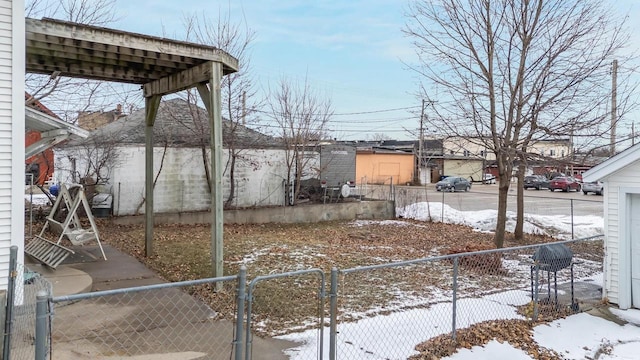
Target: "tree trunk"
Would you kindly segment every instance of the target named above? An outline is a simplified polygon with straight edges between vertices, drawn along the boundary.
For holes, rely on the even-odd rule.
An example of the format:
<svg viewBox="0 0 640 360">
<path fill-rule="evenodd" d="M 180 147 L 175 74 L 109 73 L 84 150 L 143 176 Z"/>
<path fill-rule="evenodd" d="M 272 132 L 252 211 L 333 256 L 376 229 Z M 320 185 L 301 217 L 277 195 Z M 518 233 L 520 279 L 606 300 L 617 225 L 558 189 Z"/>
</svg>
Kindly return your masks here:
<svg viewBox="0 0 640 360">
<path fill-rule="evenodd" d="M 212 184 L 211 175 L 209 169 L 209 160 L 207 154 L 207 148 L 204 146 L 202 146 L 201 149 L 202 158 L 204 167 L 207 186 L 209 193 L 211 193 L 212 189 Z"/>
<path fill-rule="evenodd" d="M 225 207 L 230 207 L 235 196 L 235 166 L 237 155 L 234 149 L 230 149 L 229 152 L 230 159 L 230 163 L 228 169 L 229 169 L 230 187 L 230 191 L 227 199 L 225 203 Z"/>
<path fill-rule="evenodd" d="M 498 209 L 497 220 L 494 238 L 494 243 L 497 248 L 502 248 L 504 244 L 505 237 L 506 219 L 506 213 L 508 202 L 508 194 L 510 182 L 510 174 L 500 174 L 499 184 L 498 201 Z"/>
<path fill-rule="evenodd" d="M 518 168 L 517 198 L 517 214 L 516 225 L 514 231 L 514 237 L 516 241 L 520 241 L 524 239 L 523 224 L 524 226 L 524 179 L 525 165 L 523 160 L 521 158 Z"/>
</svg>

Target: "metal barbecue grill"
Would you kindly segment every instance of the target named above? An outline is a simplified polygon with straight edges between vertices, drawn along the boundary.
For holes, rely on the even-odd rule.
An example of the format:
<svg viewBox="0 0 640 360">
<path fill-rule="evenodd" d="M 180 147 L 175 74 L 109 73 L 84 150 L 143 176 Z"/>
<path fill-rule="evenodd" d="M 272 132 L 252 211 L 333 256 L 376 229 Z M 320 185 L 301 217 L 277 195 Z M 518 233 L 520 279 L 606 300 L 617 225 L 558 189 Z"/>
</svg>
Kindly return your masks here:
<svg viewBox="0 0 640 360">
<path fill-rule="evenodd" d="M 537 287 L 538 274 L 535 274 L 536 284 L 534 285 L 534 271 L 542 271 L 547 273 L 547 303 L 551 303 L 551 273 L 553 273 L 554 289 L 554 301 L 557 309 L 558 305 L 557 272 L 566 268 L 570 268 L 571 274 L 570 280 L 571 282 L 571 307 L 573 311 L 578 311 L 578 305 L 574 298 L 574 289 L 573 254 L 572 250 L 564 244 L 552 244 L 539 247 L 532 256 L 535 265 L 531 267 L 531 296 L 534 301 L 538 300 L 534 295 L 534 287 Z"/>
</svg>

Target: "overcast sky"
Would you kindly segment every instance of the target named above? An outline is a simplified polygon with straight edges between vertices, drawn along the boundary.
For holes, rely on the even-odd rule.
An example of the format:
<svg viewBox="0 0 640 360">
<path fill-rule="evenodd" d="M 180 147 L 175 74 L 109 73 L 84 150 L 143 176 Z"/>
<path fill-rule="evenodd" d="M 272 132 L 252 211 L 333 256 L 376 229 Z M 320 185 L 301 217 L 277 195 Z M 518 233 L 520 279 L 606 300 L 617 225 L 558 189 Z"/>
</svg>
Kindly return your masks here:
<svg viewBox="0 0 640 360">
<path fill-rule="evenodd" d="M 230 13 L 235 22 L 243 22 L 256 33 L 251 59 L 252 69 L 261 88 L 265 89 L 283 77 L 303 81 L 306 76 L 314 90 L 331 97 L 336 115 L 330 125 L 335 137 L 344 140 L 362 139 L 377 133 L 384 133 L 393 138 L 416 138 L 409 133 L 419 128 L 418 116 L 420 100 L 413 95 L 417 88 L 415 76 L 402 62 L 412 62 L 413 52 L 409 40 L 401 31 L 405 23 L 406 0 L 322 0 L 318 1 L 298 0 L 229 0 L 225 1 L 205 0 L 134 0 L 116 0 L 120 20 L 110 27 L 152 35 L 163 35 L 179 39 L 183 37 L 183 15 L 200 14 L 217 20 L 219 12 Z M 627 13 L 631 15 L 628 22 L 633 38 L 631 48 L 640 48 L 640 0 L 609 0 L 616 4 L 621 14 Z M 628 134 L 630 125 L 617 131 Z M 640 120 L 639 116 L 633 115 L 633 120 Z"/>
</svg>

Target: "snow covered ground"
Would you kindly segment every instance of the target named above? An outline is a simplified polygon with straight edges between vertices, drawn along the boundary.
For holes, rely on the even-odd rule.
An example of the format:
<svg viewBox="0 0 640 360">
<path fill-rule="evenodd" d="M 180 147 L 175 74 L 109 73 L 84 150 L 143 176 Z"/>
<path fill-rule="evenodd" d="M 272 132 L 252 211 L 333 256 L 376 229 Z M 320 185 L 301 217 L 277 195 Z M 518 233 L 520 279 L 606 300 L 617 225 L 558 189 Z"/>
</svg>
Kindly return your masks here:
<svg viewBox="0 0 640 360">
<path fill-rule="evenodd" d="M 414 349 L 416 345 L 426 340 L 424 333 L 434 336 L 451 332 L 451 303 L 440 303 L 425 309 L 415 309 L 387 314 L 338 325 L 337 352 L 340 359 L 404 359 L 417 353 Z M 534 339 L 540 346 L 554 350 L 568 359 L 640 359 L 640 311 L 636 310 L 615 311 L 617 316 L 630 323 L 622 326 L 607 320 L 584 313 L 576 314 L 549 324 L 537 326 L 534 330 Z M 457 304 L 460 309 L 483 309 L 483 312 L 469 312 L 457 320 L 457 328 L 463 328 L 489 319 L 519 319 L 523 317 L 516 312 L 516 306 L 523 305 L 530 300 L 526 291 L 512 290 L 471 299 L 461 299 Z M 427 221 L 440 221 L 470 226 L 480 231 L 490 231 L 495 228 L 496 210 L 474 211 L 458 211 L 440 203 L 417 203 L 396 210 L 398 215 L 405 218 Z M 506 343 L 500 343 L 494 340 L 484 346 L 461 350 L 449 358 L 458 360 L 499 359 L 509 360 L 532 359 L 525 352 Z M 525 232 L 551 235 L 561 239 L 571 239 L 572 225 L 571 217 L 535 215 L 525 215 Z M 316 359 L 319 348 L 319 333 L 316 329 L 304 332 L 285 335 L 280 338 L 297 342 L 302 345 L 285 351 L 293 359 Z M 603 218 L 596 216 L 576 216 L 573 220 L 573 232 L 576 239 L 603 234 Z M 329 350 L 328 327 L 324 335 L 323 357 L 328 358 Z M 507 231 L 512 231 L 515 224 L 515 213 L 508 213 Z M 600 273 L 588 279 L 601 286 L 602 278 Z"/>
<path fill-rule="evenodd" d="M 396 210 L 399 217 L 424 221 L 442 222 L 469 226 L 480 231 L 492 232 L 496 227 L 497 210 L 465 211 L 460 211 L 438 202 L 419 202 Z M 547 235 L 563 240 L 571 238 L 572 221 L 571 216 L 525 214 L 524 233 Z M 603 234 L 604 219 L 599 216 L 573 216 L 573 226 L 574 238 L 584 238 Z M 507 223 L 506 230 L 513 233 L 516 221 L 516 213 L 507 211 Z"/>
</svg>

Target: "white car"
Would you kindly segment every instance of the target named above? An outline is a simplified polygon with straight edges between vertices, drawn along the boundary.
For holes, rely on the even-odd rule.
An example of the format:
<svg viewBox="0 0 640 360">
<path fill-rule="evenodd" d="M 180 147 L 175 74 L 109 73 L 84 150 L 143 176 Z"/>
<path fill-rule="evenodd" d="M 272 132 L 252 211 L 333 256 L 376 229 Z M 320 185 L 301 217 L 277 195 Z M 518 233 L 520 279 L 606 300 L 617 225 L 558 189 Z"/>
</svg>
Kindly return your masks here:
<svg viewBox="0 0 640 360">
<path fill-rule="evenodd" d="M 495 184 L 496 182 L 496 178 L 494 175 L 490 174 L 484 174 L 483 177 L 483 184 Z"/>
<path fill-rule="evenodd" d="M 597 181 L 595 182 L 587 182 L 582 184 L 582 191 L 584 195 L 586 195 L 591 192 L 597 195 L 602 195 L 604 192 L 603 182 Z"/>
</svg>

